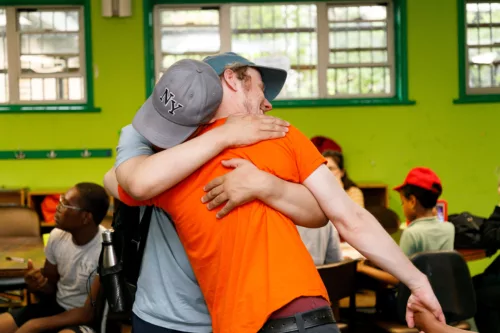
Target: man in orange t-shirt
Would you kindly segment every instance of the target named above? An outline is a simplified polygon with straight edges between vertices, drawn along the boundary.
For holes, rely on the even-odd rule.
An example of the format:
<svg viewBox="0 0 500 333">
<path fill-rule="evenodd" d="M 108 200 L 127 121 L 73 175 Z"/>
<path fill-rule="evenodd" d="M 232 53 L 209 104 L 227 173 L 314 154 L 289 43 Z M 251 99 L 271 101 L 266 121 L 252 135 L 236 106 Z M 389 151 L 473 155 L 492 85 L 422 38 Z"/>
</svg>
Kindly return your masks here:
<svg viewBox="0 0 500 333">
<path fill-rule="evenodd" d="M 206 210 L 200 203 L 200 198 L 204 195 L 203 186 L 214 177 L 225 174 L 228 170 L 221 164 L 222 160 L 237 158 L 247 159 L 260 169 L 292 182 L 301 183 L 325 161 L 309 139 L 291 126 L 286 138 L 264 141 L 255 145 L 227 150 L 206 164 L 173 188 L 146 203 L 135 201 L 121 189 L 119 198 L 125 203 L 131 205 L 151 204 L 162 208 L 169 213 L 187 253 L 211 314 L 214 332 L 257 332 L 272 313 L 301 296 L 320 296 L 314 301 L 328 307 L 328 296 L 320 277 L 309 253 L 303 244 L 295 226 L 290 219 L 259 201 L 252 201 L 240 207 L 223 219 L 217 220 L 215 211 Z M 203 127 L 201 134 L 225 123 L 225 118 Z"/>
<path fill-rule="evenodd" d="M 259 201 L 252 201 L 237 208 L 220 221 L 214 212 L 208 211 L 199 202 L 204 193 L 203 187 L 212 177 L 224 177 L 227 170 L 220 165 L 223 159 L 238 158 L 252 162 L 259 168 L 285 180 L 304 184 L 312 193 L 329 219 L 334 221 L 341 235 L 374 263 L 395 275 L 413 291 L 408 304 L 420 303 L 430 309 L 437 318 L 444 322 L 442 310 L 425 276 L 415 268 L 374 218 L 365 210 L 350 200 L 325 166 L 323 158 L 308 139 L 292 126 L 286 137 L 241 148 L 228 149 L 165 193 L 148 201 L 135 201 L 119 188 L 120 198 L 129 205 L 154 204 L 163 208 L 170 214 L 185 248 L 207 303 L 211 315 L 214 332 L 338 332 L 328 302 L 327 294 L 311 258 L 291 220 Z M 257 66 L 232 52 L 203 60 L 212 66 L 220 77 L 223 89 L 222 101 L 213 118 L 215 122 L 200 128 L 203 133 L 223 124 L 228 116 L 234 114 L 261 114 L 271 109 L 270 100 L 277 96 L 286 78 L 284 71 Z M 133 123 L 138 132 L 147 137 L 147 132 L 166 124 L 174 130 L 157 133 L 169 140 L 174 136 L 187 138 L 188 131 L 179 121 L 186 123 L 190 115 L 182 113 L 182 105 L 167 89 L 154 103 L 171 103 L 170 111 L 163 113 L 162 107 L 140 110 Z M 410 306 L 407 313 L 408 326 L 413 326 L 413 313 Z M 214 195 L 225 193 L 224 183 L 214 189 Z M 186 92 L 187 104 L 196 91 Z M 197 113 L 189 124 L 196 123 Z"/>
</svg>

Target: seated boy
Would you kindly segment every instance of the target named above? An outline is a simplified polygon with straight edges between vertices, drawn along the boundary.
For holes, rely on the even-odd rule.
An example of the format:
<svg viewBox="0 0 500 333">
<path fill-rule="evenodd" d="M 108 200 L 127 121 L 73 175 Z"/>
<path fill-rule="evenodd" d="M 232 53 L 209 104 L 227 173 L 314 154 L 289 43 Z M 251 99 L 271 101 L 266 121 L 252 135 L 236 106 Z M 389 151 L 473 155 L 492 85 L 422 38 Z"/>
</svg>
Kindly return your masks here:
<svg viewBox="0 0 500 333">
<path fill-rule="evenodd" d="M 399 192 L 402 203 L 404 215 L 409 223 L 408 228 L 403 231 L 400 242 L 400 246 L 405 254 L 409 257 L 416 253 L 428 251 L 449 250 L 454 250 L 454 225 L 451 223 L 439 221 L 434 211 L 438 199 L 442 192 L 442 187 L 441 182 L 437 175 L 429 168 L 418 167 L 411 170 L 408 174 L 403 184 L 393 189 Z M 367 265 L 362 261 L 358 266 L 358 271 L 392 286 L 396 285 L 400 282 L 394 276 L 384 271 Z M 391 297 L 395 297 L 393 292 L 389 292 Z M 394 311 L 387 309 L 388 314 Z M 378 310 L 385 312 L 383 308 Z"/>
<path fill-rule="evenodd" d="M 28 289 L 39 296 L 41 302 L 21 308 L 0 315 L 0 332 L 4 333 L 51 332 L 91 332 L 88 327 L 78 326 L 91 321 L 83 308 L 97 267 L 101 246 L 102 233 L 105 229 L 99 225 L 107 213 L 109 205 L 109 198 L 103 187 L 92 183 L 79 183 L 62 195 L 55 216 L 56 227 L 50 234 L 49 240 L 45 250 L 46 260 L 43 269 L 34 268 L 30 260 L 25 278 Z"/>
</svg>

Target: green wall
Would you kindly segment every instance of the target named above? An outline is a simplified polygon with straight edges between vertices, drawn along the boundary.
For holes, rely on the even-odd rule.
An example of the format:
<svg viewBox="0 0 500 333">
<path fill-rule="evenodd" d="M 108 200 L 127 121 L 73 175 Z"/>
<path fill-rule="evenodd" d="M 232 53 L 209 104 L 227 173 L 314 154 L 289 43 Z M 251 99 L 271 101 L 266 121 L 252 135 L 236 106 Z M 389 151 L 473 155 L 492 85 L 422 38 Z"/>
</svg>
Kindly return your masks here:
<svg viewBox="0 0 500 333">
<path fill-rule="evenodd" d="M 411 167 L 422 165 L 433 168 L 441 177 L 444 187 L 444 198 L 448 200 L 450 212 L 470 211 L 480 215 L 488 215 L 497 202 L 495 168 L 500 165 L 500 157 L 498 153 L 500 113 L 498 104 L 453 105 L 452 100 L 458 96 L 457 29 L 457 18 L 456 0 L 408 0 L 409 96 L 417 105 L 409 106 L 279 109 L 272 113 L 290 121 L 308 135 L 327 135 L 338 141 L 345 151 L 349 173 L 354 180 L 362 182 L 383 182 L 392 187 L 401 182 Z M 48 114 L 0 114 L 0 150 L 27 149 L 115 148 L 120 128 L 131 121 L 133 115 L 145 99 L 144 51 L 142 1 L 133 1 L 133 16 L 129 18 L 102 18 L 100 12 L 100 0 L 92 0 L 92 33 L 95 80 L 95 105 L 102 108 L 102 113 Z M 68 187 L 77 182 L 86 180 L 100 182 L 104 173 L 113 163 L 113 159 L 46 160 L 0 161 L 0 184 L 10 187 L 27 186 L 35 189 Z M 399 198 L 394 192 L 390 194 L 390 206 L 402 216 Z M 489 260 L 471 263 L 472 272 L 477 273 L 484 269 Z"/>
</svg>

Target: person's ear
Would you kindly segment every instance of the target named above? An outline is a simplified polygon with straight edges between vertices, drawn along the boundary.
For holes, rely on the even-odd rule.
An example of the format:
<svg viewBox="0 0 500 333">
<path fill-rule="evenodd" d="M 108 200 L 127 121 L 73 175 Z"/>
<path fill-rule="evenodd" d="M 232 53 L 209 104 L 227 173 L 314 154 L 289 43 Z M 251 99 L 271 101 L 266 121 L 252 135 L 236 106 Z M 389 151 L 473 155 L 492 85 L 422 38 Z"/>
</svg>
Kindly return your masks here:
<svg viewBox="0 0 500 333">
<path fill-rule="evenodd" d="M 415 196 L 414 195 L 410 195 L 409 199 L 408 199 L 410 206 L 413 210 L 415 210 L 417 205 L 417 200 Z"/>
<path fill-rule="evenodd" d="M 91 212 L 84 212 L 84 215 L 83 224 L 86 225 L 90 223 L 93 223 L 93 219 L 92 214 Z"/>
<path fill-rule="evenodd" d="M 237 85 L 237 77 L 235 72 L 230 69 L 226 69 L 223 74 L 224 80 L 226 84 L 231 90 L 236 91 L 238 90 Z"/>
</svg>

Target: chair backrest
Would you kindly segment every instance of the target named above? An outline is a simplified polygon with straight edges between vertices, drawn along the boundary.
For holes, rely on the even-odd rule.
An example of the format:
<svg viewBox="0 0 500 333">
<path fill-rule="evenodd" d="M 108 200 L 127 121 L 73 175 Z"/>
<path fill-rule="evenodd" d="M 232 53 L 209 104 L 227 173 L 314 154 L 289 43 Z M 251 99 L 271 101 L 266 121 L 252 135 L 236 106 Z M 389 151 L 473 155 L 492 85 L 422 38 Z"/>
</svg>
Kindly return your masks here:
<svg viewBox="0 0 500 333">
<path fill-rule="evenodd" d="M 392 234 L 399 231 L 400 225 L 400 220 L 398 215 L 392 210 L 388 208 L 381 206 L 373 206 L 371 207 L 367 207 L 367 209 L 378 221 L 389 234 Z"/>
<path fill-rule="evenodd" d="M 445 316 L 448 323 L 453 323 L 474 317 L 476 310 L 475 294 L 468 266 L 463 257 L 457 251 L 434 251 L 428 252 L 418 253 L 412 256 L 411 260 L 416 267 L 427 276 L 436 296 L 442 307 Z M 411 293 L 409 289 L 401 283 L 398 292 L 398 315 L 400 320 L 404 322 L 407 302 Z"/>
<path fill-rule="evenodd" d="M 357 261 L 353 260 L 346 260 L 341 262 L 319 266 L 317 267 L 318 271 L 327 290 L 331 302 L 340 300 L 346 297 L 355 296 L 356 287 L 356 283 Z"/>
<path fill-rule="evenodd" d="M 33 209 L 21 206 L 0 206 L 0 237 L 40 237 L 40 224 L 38 215 Z"/>
</svg>

